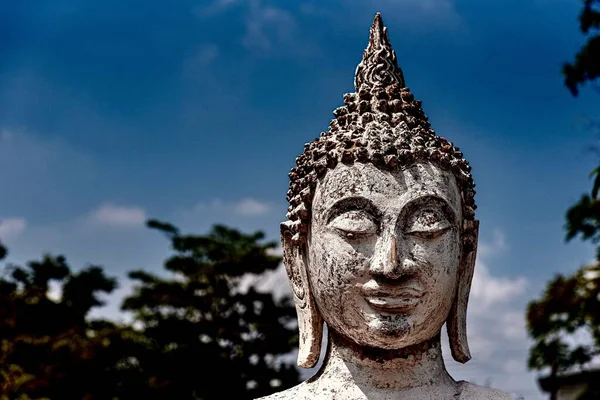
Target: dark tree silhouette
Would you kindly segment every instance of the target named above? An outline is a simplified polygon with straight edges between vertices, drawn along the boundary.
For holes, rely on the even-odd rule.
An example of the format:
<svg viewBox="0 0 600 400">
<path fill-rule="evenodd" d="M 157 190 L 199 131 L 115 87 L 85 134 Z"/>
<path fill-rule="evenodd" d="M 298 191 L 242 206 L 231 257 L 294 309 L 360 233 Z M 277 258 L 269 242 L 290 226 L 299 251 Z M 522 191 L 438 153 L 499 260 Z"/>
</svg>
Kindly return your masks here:
<svg viewBox="0 0 600 400">
<path fill-rule="evenodd" d="M 3 267 L 0 279 L 0 400 L 91 400 L 178 399 L 255 398 L 298 383 L 299 375 L 296 369 L 280 357 L 291 352 L 297 344 L 295 311 L 287 297 L 276 301 L 272 294 L 258 292 L 250 284 L 245 290 L 242 284 L 248 275 L 257 275 L 277 267 L 282 259 L 270 253 L 277 245 L 263 242 L 262 232 L 247 235 L 223 226 L 215 226 L 207 236 L 182 235 L 172 225 L 150 220 L 147 225 L 167 235 L 175 253 L 164 265 L 173 276 L 167 280 L 140 270 L 128 274 L 137 284 L 134 294 L 124 300 L 122 308 L 135 314 L 135 326 L 121 326 L 109 321 L 88 319 L 89 311 L 103 304 L 99 295 L 111 293 L 116 287 L 116 280 L 105 276 L 100 266 L 91 266 L 73 274 L 64 257 L 46 256 L 23 267 L 8 264 Z M 49 293 L 57 288 L 60 293 L 57 299 Z M 5 247 L 1 247 L 0 257 L 6 255 Z"/>
<path fill-rule="evenodd" d="M 7 254 L 7 250 L 0 241 L 0 260 L 4 259 L 5 258 Z"/>
<path fill-rule="evenodd" d="M 136 322 L 150 344 L 134 357 L 146 387 L 138 388 L 138 398 L 155 399 L 175 398 L 180 400 L 193 399 L 255 398 L 298 383 L 298 372 L 294 367 L 280 360 L 280 356 L 290 352 L 297 343 L 295 312 L 289 299 L 276 300 L 271 293 L 259 293 L 252 287 L 244 291 L 241 286 L 245 276 L 275 269 L 281 261 L 281 257 L 270 254 L 277 244 L 263 242 L 264 235 L 260 232 L 248 235 L 217 224 L 206 236 L 184 235 L 171 225 L 156 221 L 149 221 L 147 226 L 167 235 L 175 254 L 165 262 L 165 268 L 173 275 L 167 279 L 141 271 L 133 271 L 129 275 L 137 284 L 135 294 L 125 299 L 122 309 L 134 313 Z"/>
<path fill-rule="evenodd" d="M 547 285 L 546 291 L 541 298 L 530 303 L 528 307 L 527 316 L 529 334 L 535 342 L 531 349 L 528 362 L 530 369 L 541 370 L 550 367 L 550 377 L 555 379 L 558 375 L 569 372 L 585 370 L 592 358 L 600 353 L 600 266 L 596 264 L 582 268 L 569 276 L 558 275 L 551 281 Z M 575 333 L 586 331 L 592 339 L 592 343 L 573 346 L 568 344 L 567 338 Z M 554 387 L 551 398 L 556 398 L 556 387 Z"/>
<path fill-rule="evenodd" d="M 0 280 L 0 399 L 58 399 L 73 400 L 90 399 L 113 399 L 117 392 L 119 377 L 118 363 L 130 341 L 127 328 L 121 328 L 112 323 L 100 320 L 88 321 L 86 317 L 91 309 L 102 305 L 99 294 L 112 292 L 116 286 L 116 280 L 105 276 L 100 267 L 91 266 L 73 274 L 63 256 L 54 257 L 47 255 L 42 260 L 28 263 L 26 267 L 11 265 L 4 266 Z M 60 300 L 54 300 L 49 296 L 52 281 L 61 293 Z"/>
<path fill-rule="evenodd" d="M 538 370 L 550 369 L 551 400 L 557 397 L 556 376 L 574 370 L 584 370 L 589 364 L 593 357 L 600 354 L 600 246 L 596 255 L 597 260 L 593 265 L 585 266 L 568 276 L 558 275 L 547 284 L 544 294 L 537 300 L 531 302 L 528 306 L 527 314 L 528 332 L 534 343 L 530 350 L 528 368 Z M 600 75 L 600 0 L 583 0 L 584 6 L 579 18 L 580 29 L 587 36 L 587 40 L 576 56 L 574 62 L 563 66 L 564 83 L 574 96 L 578 95 L 580 86 L 586 83 L 593 83 Z M 580 200 L 567 211 L 566 240 L 569 241 L 577 237 L 595 244 L 600 243 L 600 202 L 598 198 L 600 187 L 600 166 L 590 174 L 594 179 L 591 192 L 582 196 Z M 587 331 L 593 342 L 583 345 L 568 346 L 566 339 L 574 333 L 582 330 Z M 589 382 L 587 391 L 582 394 L 582 399 L 600 398 L 600 388 L 596 382 Z M 598 122 L 591 122 L 594 127 Z"/>
<path fill-rule="evenodd" d="M 587 35 L 587 41 L 576 55 L 574 62 L 565 64 L 563 68 L 563 74 L 565 77 L 565 84 L 574 96 L 578 95 L 580 86 L 587 82 L 591 82 L 600 77 L 600 0 L 584 0 L 584 7 L 579 17 L 580 27 L 583 34 Z"/>
</svg>

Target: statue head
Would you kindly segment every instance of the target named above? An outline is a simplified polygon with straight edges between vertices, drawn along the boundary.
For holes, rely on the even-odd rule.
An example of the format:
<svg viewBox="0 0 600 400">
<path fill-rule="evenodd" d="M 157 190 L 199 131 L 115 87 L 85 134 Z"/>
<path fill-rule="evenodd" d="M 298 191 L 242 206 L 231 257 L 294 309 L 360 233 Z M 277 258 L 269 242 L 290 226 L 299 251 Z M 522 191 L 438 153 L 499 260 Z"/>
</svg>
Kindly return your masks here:
<svg viewBox="0 0 600 400">
<path fill-rule="evenodd" d="M 370 40 L 355 74 L 355 93 L 344 94 L 344 106 L 336 109 L 328 131 L 305 146 L 290 173 L 288 220 L 281 225 L 284 262 L 290 281 L 297 309 L 300 334 L 298 365 L 309 368 L 318 362 L 324 320 L 332 331 L 359 346 L 388 350 L 397 350 L 435 338 L 446 322 L 453 358 L 462 363 L 470 359 L 466 333 L 466 311 L 476 254 L 478 223 L 475 219 L 474 186 L 469 165 L 457 146 L 433 132 L 421 106 L 406 86 L 380 15 L 377 14 L 370 32 Z"/>
</svg>

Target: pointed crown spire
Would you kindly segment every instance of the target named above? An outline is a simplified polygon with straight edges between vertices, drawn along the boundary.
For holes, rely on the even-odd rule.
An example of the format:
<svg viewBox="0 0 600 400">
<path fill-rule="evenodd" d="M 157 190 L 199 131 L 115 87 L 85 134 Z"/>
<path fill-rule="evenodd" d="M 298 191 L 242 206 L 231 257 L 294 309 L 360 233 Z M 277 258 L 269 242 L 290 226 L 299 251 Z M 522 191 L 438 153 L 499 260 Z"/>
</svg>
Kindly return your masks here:
<svg viewBox="0 0 600 400">
<path fill-rule="evenodd" d="M 317 183 L 327 172 L 338 164 L 371 163 L 379 168 L 392 170 L 418 161 L 430 161 L 445 169 L 452 171 L 462 192 L 464 221 L 472 221 L 475 215 L 474 184 L 469 163 L 464 159 L 461 151 L 451 142 L 435 133 L 423 111 L 421 101 L 416 99 L 406 86 L 402 71 L 398 66 L 395 53 L 391 46 L 381 16 L 377 13 L 370 31 L 369 43 L 356 70 L 354 81 L 356 92 L 344 94 L 344 105 L 335 109 L 328 130 L 304 146 L 304 152 L 296 158 L 296 166 L 289 172 L 290 188 L 287 194 L 289 226 L 294 236 L 294 240 L 300 243 L 306 239 L 311 216 L 310 212 L 312 199 Z M 476 240 L 471 233 L 465 235 L 465 243 Z"/>
<path fill-rule="evenodd" d="M 380 13 L 376 13 L 371 29 L 370 30 L 370 39 L 367 47 L 363 52 L 363 56 L 362 60 L 358 65 L 355 72 L 354 85 L 357 92 L 362 85 L 367 85 L 372 88 L 378 86 L 383 88 L 395 83 L 400 87 L 406 87 L 402 70 L 399 68 L 395 52 L 392 48 L 389 40 L 386 27 L 385 27 Z"/>
</svg>

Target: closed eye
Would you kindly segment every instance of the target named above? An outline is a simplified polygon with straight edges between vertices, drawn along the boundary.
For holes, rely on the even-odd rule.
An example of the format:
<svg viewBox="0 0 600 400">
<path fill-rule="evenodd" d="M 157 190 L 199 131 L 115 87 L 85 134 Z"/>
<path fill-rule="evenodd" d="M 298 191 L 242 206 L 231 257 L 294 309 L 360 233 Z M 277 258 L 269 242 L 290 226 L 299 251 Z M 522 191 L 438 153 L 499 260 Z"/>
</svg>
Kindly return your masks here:
<svg viewBox="0 0 600 400">
<path fill-rule="evenodd" d="M 416 231 L 418 230 L 407 232 L 410 235 L 415 236 L 422 239 L 434 239 L 440 236 L 444 233 L 450 229 L 450 227 L 434 230 L 428 230 Z"/>
<path fill-rule="evenodd" d="M 409 217 L 407 226 L 405 232 L 409 235 L 424 239 L 434 239 L 440 236 L 453 227 L 441 210 L 436 208 L 428 208 L 426 209 L 419 209 L 414 214 Z"/>
<path fill-rule="evenodd" d="M 343 213 L 334 218 L 328 225 L 340 234 L 347 239 L 356 239 L 366 237 L 375 234 L 377 231 L 377 226 L 370 216 L 366 212 L 358 210 L 351 210 Z"/>
</svg>

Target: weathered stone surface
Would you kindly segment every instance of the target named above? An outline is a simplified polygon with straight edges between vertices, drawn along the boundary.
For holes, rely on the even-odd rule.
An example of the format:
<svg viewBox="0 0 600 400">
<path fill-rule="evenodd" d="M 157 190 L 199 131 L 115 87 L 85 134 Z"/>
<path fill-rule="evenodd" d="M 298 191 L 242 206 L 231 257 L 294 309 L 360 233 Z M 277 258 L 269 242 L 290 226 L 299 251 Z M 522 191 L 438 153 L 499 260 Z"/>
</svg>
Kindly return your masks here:
<svg viewBox="0 0 600 400">
<path fill-rule="evenodd" d="M 298 365 L 309 369 L 318 362 L 324 321 L 329 329 L 329 347 L 322 367 L 316 375 L 298 386 L 269 396 L 265 399 L 511 399 L 507 393 L 452 379 L 446 370 L 440 345 L 441 327 L 447 324 L 453 359 L 464 363 L 470 359 L 466 330 L 466 310 L 476 257 L 478 224 L 474 217 L 474 186 L 468 163 L 456 146 L 433 132 L 419 103 L 407 89 L 379 13 L 371 29 L 370 42 L 356 71 L 355 82 L 356 92 L 344 96 L 345 106 L 336 109 L 330 129 L 305 147 L 290 175 L 288 220 L 281 225 L 284 262 L 290 281 L 298 314 L 300 337 Z"/>
</svg>

